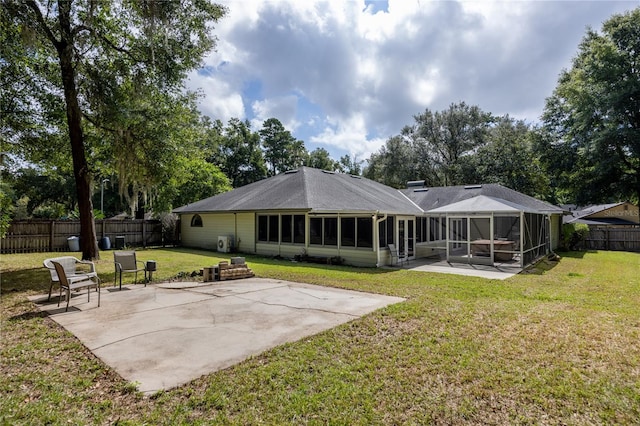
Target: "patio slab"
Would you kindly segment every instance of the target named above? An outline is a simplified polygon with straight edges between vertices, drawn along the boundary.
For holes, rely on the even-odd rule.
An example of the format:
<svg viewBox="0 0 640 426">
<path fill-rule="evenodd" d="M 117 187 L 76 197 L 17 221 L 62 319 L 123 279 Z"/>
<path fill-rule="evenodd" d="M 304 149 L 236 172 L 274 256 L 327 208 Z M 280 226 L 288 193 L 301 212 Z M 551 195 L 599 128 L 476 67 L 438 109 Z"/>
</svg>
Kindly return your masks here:
<svg viewBox="0 0 640 426">
<path fill-rule="evenodd" d="M 458 263 L 451 263 L 441 259 L 420 259 L 415 261 L 411 261 L 407 264 L 403 265 L 403 268 L 416 271 L 442 273 L 478 277 L 490 279 L 504 280 L 520 273 L 522 269 L 514 264 L 499 264 L 494 266 Z"/>
<path fill-rule="evenodd" d="M 68 312 L 64 312 L 64 302 L 58 307 L 56 298 L 46 303 L 46 294 L 30 298 L 55 321 L 75 335 L 91 351 L 128 381 L 137 383 L 140 391 L 148 394 L 180 385 L 206 374 L 229 367 L 251 356 L 287 342 L 295 341 L 360 317 L 382 307 L 403 301 L 402 298 L 270 279 L 253 278 L 241 280 L 209 283 L 184 282 L 147 285 L 128 285 L 119 292 L 107 287 L 102 288 L 101 306 L 97 308 L 97 296 L 92 292 L 91 302 L 86 301 L 86 291 L 73 296 Z"/>
</svg>

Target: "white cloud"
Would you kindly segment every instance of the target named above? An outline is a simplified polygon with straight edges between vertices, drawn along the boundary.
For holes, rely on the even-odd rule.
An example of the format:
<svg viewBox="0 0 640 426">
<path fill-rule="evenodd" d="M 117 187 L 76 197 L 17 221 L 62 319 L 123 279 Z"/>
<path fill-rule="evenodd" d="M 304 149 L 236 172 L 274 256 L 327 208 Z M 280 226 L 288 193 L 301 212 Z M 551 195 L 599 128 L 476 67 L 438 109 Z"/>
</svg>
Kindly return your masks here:
<svg viewBox="0 0 640 426">
<path fill-rule="evenodd" d="M 334 119 L 328 116 L 325 121 L 327 125 L 321 133 L 311 138 L 311 142 L 328 147 L 338 148 L 354 157 L 361 159 L 367 158 L 384 144 L 385 139 L 381 138 L 376 138 L 368 139 L 367 129 L 365 120 L 363 114 L 355 114 L 345 119 Z"/>
<path fill-rule="evenodd" d="M 218 50 L 206 59 L 209 75 L 194 74 L 189 87 L 202 87 L 208 97 L 202 105 L 203 112 L 225 120 L 232 116 L 244 119 L 247 111 L 257 123 L 273 116 L 277 118 L 301 140 L 332 147 L 337 156 L 346 153 L 362 155 L 373 152 L 388 138 L 413 121 L 413 115 L 428 109 L 441 110 L 453 102 L 464 101 L 496 114 L 507 114 L 534 122 L 541 114 L 545 98 L 551 94 L 561 68 L 568 67 L 588 24 L 596 28 L 613 13 L 637 7 L 637 1 L 616 2 L 510 1 L 463 1 L 389 0 L 387 12 L 372 13 L 363 1 L 234 0 L 225 2 L 230 13 L 217 24 Z M 246 91 L 248 82 L 258 82 L 259 90 Z M 308 112 L 302 105 L 313 105 L 315 110 Z M 331 116 L 330 123 L 316 117 Z"/>
<path fill-rule="evenodd" d="M 206 95 L 199 100 L 199 108 L 202 113 L 215 119 L 219 119 L 225 123 L 231 118 L 236 117 L 244 118 L 244 101 L 241 94 L 230 84 L 222 79 L 200 73 L 192 73 L 188 81 L 187 88 L 191 90 L 198 90 Z"/>
<path fill-rule="evenodd" d="M 297 105 L 297 97 L 294 95 L 290 95 L 253 102 L 252 107 L 254 118 L 252 121 L 252 129 L 260 129 L 265 121 L 270 118 L 277 118 L 287 130 L 294 131 L 298 128 L 299 124 L 296 119 Z"/>
</svg>

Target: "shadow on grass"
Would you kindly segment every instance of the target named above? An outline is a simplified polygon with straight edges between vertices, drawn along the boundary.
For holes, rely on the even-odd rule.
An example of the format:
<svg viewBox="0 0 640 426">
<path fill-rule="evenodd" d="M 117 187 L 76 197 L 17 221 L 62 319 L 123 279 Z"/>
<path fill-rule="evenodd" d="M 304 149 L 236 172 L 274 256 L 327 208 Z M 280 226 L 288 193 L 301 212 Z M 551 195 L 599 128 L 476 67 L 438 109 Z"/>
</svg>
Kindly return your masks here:
<svg viewBox="0 0 640 426">
<path fill-rule="evenodd" d="M 558 254 L 562 257 L 572 258 L 576 259 L 580 259 L 584 258 L 586 254 L 594 254 L 599 252 L 596 250 L 581 250 L 579 251 L 575 251 L 559 252 Z"/>
<path fill-rule="evenodd" d="M 48 316 L 49 315 L 45 312 L 41 311 L 28 311 L 30 312 L 25 312 L 8 318 L 9 321 L 27 321 L 39 318 L 44 318 Z"/>
<path fill-rule="evenodd" d="M 220 253 L 217 255 L 225 255 L 231 257 L 240 256 L 245 257 L 247 263 L 257 264 L 267 266 L 290 267 L 302 268 L 319 271 L 326 270 L 331 270 L 349 272 L 353 272 L 374 275 L 392 273 L 402 268 L 383 268 L 361 267 L 349 265 L 339 265 L 300 261 L 291 260 L 286 258 L 278 257 L 268 257 L 238 253 L 230 253 L 224 254 Z"/>
<path fill-rule="evenodd" d="M 558 251 L 557 255 L 561 258 L 557 259 L 549 257 L 545 257 L 540 260 L 534 264 L 526 268 L 522 273 L 532 275 L 542 275 L 556 267 L 561 261 L 562 263 L 562 258 L 581 259 L 588 253 L 596 253 L 598 251 L 590 250 L 588 251 L 564 251 L 566 252 Z"/>
</svg>

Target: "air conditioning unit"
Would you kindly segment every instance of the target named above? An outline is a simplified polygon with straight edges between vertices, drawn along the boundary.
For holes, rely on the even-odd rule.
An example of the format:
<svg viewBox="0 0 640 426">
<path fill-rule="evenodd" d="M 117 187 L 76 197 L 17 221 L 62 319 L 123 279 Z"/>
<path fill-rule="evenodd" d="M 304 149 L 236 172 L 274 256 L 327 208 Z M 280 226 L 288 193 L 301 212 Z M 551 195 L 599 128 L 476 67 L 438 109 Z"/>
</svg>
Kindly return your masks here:
<svg viewBox="0 0 640 426">
<path fill-rule="evenodd" d="M 218 236 L 217 251 L 220 252 L 229 253 L 231 250 L 231 237 L 229 236 Z"/>
</svg>

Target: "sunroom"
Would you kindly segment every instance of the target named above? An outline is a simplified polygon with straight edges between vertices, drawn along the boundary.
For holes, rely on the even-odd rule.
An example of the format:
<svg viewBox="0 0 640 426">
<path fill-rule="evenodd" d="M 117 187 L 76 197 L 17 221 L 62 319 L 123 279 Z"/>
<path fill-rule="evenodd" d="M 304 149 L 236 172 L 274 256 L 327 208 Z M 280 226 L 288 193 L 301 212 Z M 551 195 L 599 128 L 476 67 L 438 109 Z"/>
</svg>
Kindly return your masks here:
<svg viewBox="0 0 640 426">
<path fill-rule="evenodd" d="M 431 210 L 426 212 L 426 218 L 437 218 L 437 221 L 427 220 L 426 223 L 437 223 L 440 227 L 444 226 L 443 238 L 436 242 L 435 247 L 440 249 L 445 253 L 447 261 L 454 263 L 464 263 L 496 266 L 503 265 L 526 266 L 550 252 L 549 217 L 545 212 L 536 211 L 527 207 L 498 198 L 481 195 Z"/>
</svg>

